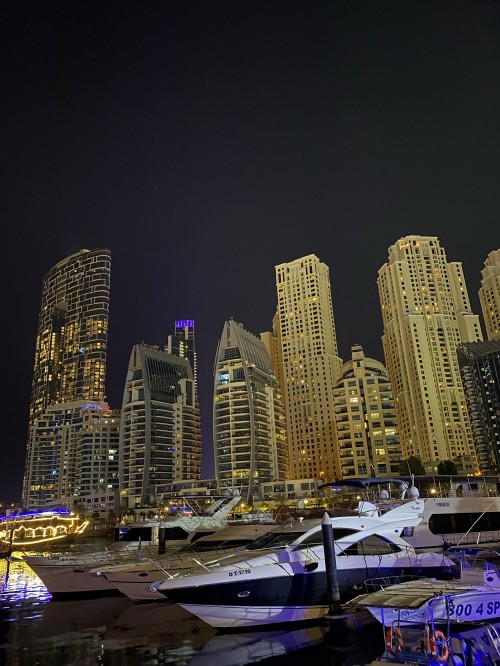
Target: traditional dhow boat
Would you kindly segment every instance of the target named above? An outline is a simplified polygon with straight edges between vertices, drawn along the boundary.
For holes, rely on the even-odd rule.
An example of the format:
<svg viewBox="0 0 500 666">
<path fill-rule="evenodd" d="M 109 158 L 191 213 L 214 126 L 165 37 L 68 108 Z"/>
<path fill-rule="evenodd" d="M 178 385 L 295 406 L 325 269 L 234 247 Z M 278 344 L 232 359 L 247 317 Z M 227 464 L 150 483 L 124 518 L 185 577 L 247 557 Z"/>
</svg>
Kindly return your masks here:
<svg viewBox="0 0 500 666">
<path fill-rule="evenodd" d="M 52 511 L 32 512 L 20 514 L 13 514 L 4 518 L 0 518 L 0 542 L 3 546 L 2 552 L 13 548 L 23 548 L 45 543 L 50 544 L 56 542 L 61 543 L 72 541 L 83 533 L 90 522 L 66 510 L 54 510 Z"/>
<path fill-rule="evenodd" d="M 299 536 L 283 529 L 280 539 L 262 550 L 244 551 L 163 581 L 152 586 L 167 597 L 212 626 L 220 628 L 237 628 L 320 619 L 326 614 L 328 607 L 325 562 L 321 523 L 316 522 L 312 528 Z M 335 542 L 336 564 L 341 600 L 345 601 L 355 596 L 366 579 L 381 576 L 426 575 L 446 579 L 458 576 L 458 566 L 445 556 L 434 553 L 417 554 L 400 535 L 405 526 L 419 524 L 424 504 L 418 499 L 410 504 L 396 508 L 380 516 L 347 516 L 330 519 Z"/>
</svg>

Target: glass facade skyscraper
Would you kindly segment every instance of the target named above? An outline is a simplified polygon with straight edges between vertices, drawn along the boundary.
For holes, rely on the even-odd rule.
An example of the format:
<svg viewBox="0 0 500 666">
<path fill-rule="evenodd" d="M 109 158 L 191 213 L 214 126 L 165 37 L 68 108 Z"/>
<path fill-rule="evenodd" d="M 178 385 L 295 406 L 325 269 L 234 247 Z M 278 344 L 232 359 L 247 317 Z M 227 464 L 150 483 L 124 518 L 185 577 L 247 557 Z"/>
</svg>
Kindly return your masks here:
<svg viewBox="0 0 500 666">
<path fill-rule="evenodd" d="M 284 479 L 286 475 L 286 424 L 279 386 L 273 371 L 268 353 L 263 342 L 237 322 L 230 320 L 225 323 L 216 354 L 214 373 L 214 435 L 215 465 L 217 484 L 220 489 L 238 487 L 244 499 L 251 502 L 253 495 L 259 495 L 259 483 Z"/>
<path fill-rule="evenodd" d="M 480 470 L 482 474 L 500 474 L 500 340 L 493 340 L 468 343 L 458 346 L 458 357 L 468 408 Z"/>
<path fill-rule="evenodd" d="M 26 507 L 45 505 L 62 497 L 75 497 L 86 488 L 95 487 L 93 471 L 83 473 L 81 453 L 88 444 L 83 443 L 81 432 L 91 421 L 95 426 L 94 405 L 99 412 L 109 409 L 104 402 L 110 286 L 110 251 L 106 249 L 84 249 L 60 261 L 48 272 L 43 281 L 36 345 L 29 420 L 29 430 L 23 486 L 23 502 Z M 104 438 L 112 449 L 116 449 L 117 419 L 112 426 L 107 419 L 102 429 L 107 433 Z M 101 485 L 108 487 L 108 477 Z M 98 472 L 99 478 L 105 478 Z"/>
<path fill-rule="evenodd" d="M 30 424 L 34 421 L 49 404 L 78 400 L 104 400 L 110 288 L 110 270 L 111 260 L 110 251 L 106 249 L 82 250 L 59 262 L 48 272 L 43 281 L 35 355 L 30 412 Z"/>
<path fill-rule="evenodd" d="M 122 425 L 120 433 L 120 492 L 122 505 L 130 508 L 147 505 L 156 505 L 158 496 L 162 494 L 166 485 L 176 481 L 200 479 L 201 467 L 201 426 L 193 373 L 189 360 L 161 350 L 157 347 L 140 344 L 133 347 L 126 379 L 122 407 Z"/>
</svg>

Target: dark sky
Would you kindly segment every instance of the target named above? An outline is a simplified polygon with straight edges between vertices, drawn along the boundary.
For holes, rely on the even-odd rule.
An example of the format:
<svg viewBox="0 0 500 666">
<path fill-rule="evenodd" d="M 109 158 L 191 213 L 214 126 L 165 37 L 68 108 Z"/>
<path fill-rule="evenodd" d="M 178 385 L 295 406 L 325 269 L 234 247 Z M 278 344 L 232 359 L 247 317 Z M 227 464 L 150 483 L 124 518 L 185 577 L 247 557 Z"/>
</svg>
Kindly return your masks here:
<svg viewBox="0 0 500 666">
<path fill-rule="evenodd" d="M 11 501 L 20 497 L 41 280 L 52 265 L 81 248 L 109 247 L 112 252 L 112 280 L 107 387 L 110 406 L 119 407 L 130 350 L 134 343 L 164 344 L 176 318 L 196 319 L 202 414 L 206 451 L 204 476 L 212 475 L 211 430 L 212 370 L 217 341 L 226 319 L 232 317 L 256 334 L 270 328 L 276 302 L 274 265 L 314 252 L 330 267 L 335 319 L 341 357 L 348 358 L 351 344 L 362 343 L 366 353 L 383 360 L 380 339 L 382 328 L 375 278 L 391 244 L 407 234 L 438 235 L 451 261 L 462 261 L 474 310 L 479 313 L 477 291 L 486 254 L 500 246 L 500 3 L 475 1 L 274 0 L 65 2 L 11 2 L 2 9 L 1 198 L 2 225 L 3 413 L 0 498 Z"/>
</svg>

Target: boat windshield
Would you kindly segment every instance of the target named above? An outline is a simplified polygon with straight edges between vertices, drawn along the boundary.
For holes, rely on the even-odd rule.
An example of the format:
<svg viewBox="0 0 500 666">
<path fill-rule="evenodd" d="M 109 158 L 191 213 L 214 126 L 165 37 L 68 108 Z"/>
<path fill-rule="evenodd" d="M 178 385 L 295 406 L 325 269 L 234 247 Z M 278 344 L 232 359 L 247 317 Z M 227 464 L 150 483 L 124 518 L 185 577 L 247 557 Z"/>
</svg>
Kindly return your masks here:
<svg viewBox="0 0 500 666">
<path fill-rule="evenodd" d="M 257 550 L 269 548 L 283 548 L 291 544 L 305 533 L 301 531 L 294 532 L 289 530 L 285 532 L 271 532 L 263 535 L 246 546 L 245 550 Z"/>
<path fill-rule="evenodd" d="M 304 532 L 290 532 L 272 532 L 265 534 L 246 546 L 245 550 L 253 550 L 271 548 L 282 548 L 292 544 L 300 537 L 304 536 Z M 299 546 L 311 546 L 323 544 L 323 534 L 322 529 L 317 529 L 302 540 Z M 353 534 L 360 530 L 351 528 L 335 528 L 334 526 L 333 531 L 334 540 Z"/>
</svg>

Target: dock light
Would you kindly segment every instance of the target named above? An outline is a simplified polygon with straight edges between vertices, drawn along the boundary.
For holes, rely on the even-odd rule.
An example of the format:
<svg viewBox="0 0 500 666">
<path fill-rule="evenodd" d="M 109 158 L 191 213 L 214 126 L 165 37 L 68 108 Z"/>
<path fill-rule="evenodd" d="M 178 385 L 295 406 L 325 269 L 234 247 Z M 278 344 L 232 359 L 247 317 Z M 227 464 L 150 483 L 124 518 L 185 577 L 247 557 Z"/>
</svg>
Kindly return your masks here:
<svg viewBox="0 0 500 666">
<path fill-rule="evenodd" d="M 430 493 L 432 494 L 436 494 L 436 490 L 435 488 L 431 488 Z"/>
</svg>

